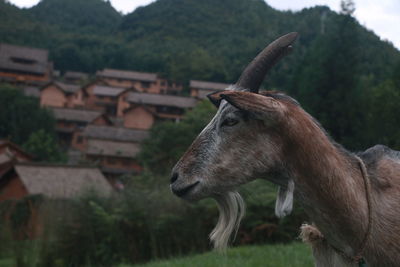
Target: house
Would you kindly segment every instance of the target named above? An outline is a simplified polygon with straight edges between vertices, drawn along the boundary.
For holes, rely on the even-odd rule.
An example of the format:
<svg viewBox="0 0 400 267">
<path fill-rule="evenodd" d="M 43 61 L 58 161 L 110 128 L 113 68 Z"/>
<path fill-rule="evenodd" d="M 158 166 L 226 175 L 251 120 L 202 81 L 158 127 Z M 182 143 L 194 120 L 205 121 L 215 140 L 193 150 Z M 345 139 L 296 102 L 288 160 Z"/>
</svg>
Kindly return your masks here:
<svg viewBox="0 0 400 267">
<path fill-rule="evenodd" d="M 0 140 L 0 176 L 12 166 L 17 162 L 31 162 L 34 157 L 34 156 L 26 152 L 21 148 L 15 144 L 7 140 Z"/>
<path fill-rule="evenodd" d="M 22 87 L 22 91 L 25 96 L 27 96 L 35 98 L 40 99 L 41 91 L 39 87 L 35 86 L 31 86 L 27 85 Z"/>
<path fill-rule="evenodd" d="M 0 43 L 0 82 L 4 82 L 14 84 L 37 85 L 41 85 L 49 81 L 52 76 L 52 63 L 48 61 L 48 50 L 35 48 Z"/>
<path fill-rule="evenodd" d="M 130 89 L 118 87 L 114 87 L 102 85 L 95 83 L 93 83 L 85 87 L 85 91 L 87 95 L 86 103 L 85 104 L 86 108 L 91 109 L 98 110 L 103 112 L 110 116 L 116 116 L 117 114 L 118 105 L 125 97 Z"/>
<path fill-rule="evenodd" d="M 72 84 L 68 84 L 56 81 L 53 81 L 48 83 L 41 88 L 40 95 L 40 105 L 43 107 L 71 107 L 69 108 L 78 107 L 85 107 L 86 96 L 84 90 L 78 85 Z"/>
<path fill-rule="evenodd" d="M 165 79 L 159 78 L 157 74 L 153 73 L 149 73 L 132 71 L 121 70 L 111 69 L 106 69 L 97 72 L 96 76 L 110 86 L 128 88 L 135 88 L 137 91 L 142 92 L 158 94 L 177 94 L 183 89 L 182 85 L 175 82 L 169 81 Z"/>
<path fill-rule="evenodd" d="M 113 191 L 112 187 L 98 168 L 83 166 L 59 165 L 24 163 L 17 163 L 6 172 L 0 175 L 0 202 L 8 201 L 8 207 L 7 212 L 2 214 L 5 221 L 10 220 L 10 217 L 16 209 L 18 205 L 24 204 L 25 212 L 24 218 L 14 231 L 15 238 L 21 239 L 34 238 L 43 234 L 43 213 L 40 213 L 40 203 L 34 201 L 37 195 L 47 199 L 60 201 L 64 200 L 77 198 L 87 193 L 96 194 L 103 197 L 107 197 L 111 195 Z"/>
<path fill-rule="evenodd" d="M 200 99 L 204 99 L 206 98 L 208 94 L 218 91 L 222 91 L 230 86 L 230 84 L 211 82 L 205 81 L 191 80 L 189 84 L 190 90 L 190 95 L 193 97 Z"/>
<path fill-rule="evenodd" d="M 104 173 L 106 173 L 108 178 L 113 177 L 117 175 L 129 173 L 136 173 L 141 171 L 142 169 L 137 160 L 136 157 L 140 150 L 140 143 L 149 136 L 148 131 L 137 130 L 120 127 L 93 125 L 88 125 L 81 134 L 83 140 L 82 153 L 84 153 L 86 159 L 99 165 Z"/>
<path fill-rule="evenodd" d="M 89 76 L 88 75 L 87 73 L 70 71 L 67 71 L 63 76 L 63 78 L 64 82 L 72 84 L 81 84 L 86 81 L 87 81 Z"/>
<path fill-rule="evenodd" d="M 50 108 L 56 120 L 56 131 L 59 137 L 61 144 L 67 147 L 71 146 L 71 144 L 78 146 L 82 141 L 78 136 L 81 131 L 89 124 L 100 125 L 111 125 L 112 123 L 106 115 L 101 112 L 92 110 L 77 109 L 67 108 Z"/>
<path fill-rule="evenodd" d="M 183 116 L 185 111 L 192 108 L 197 104 L 197 100 L 193 98 L 187 97 L 167 95 L 151 94 L 147 93 L 129 92 L 126 97 L 126 102 L 129 103 L 129 108 L 125 108 L 125 106 L 119 107 L 118 114 L 123 114 L 124 120 L 124 126 L 128 128 L 149 129 L 156 120 L 170 120 L 179 121 Z"/>
<path fill-rule="evenodd" d="M 111 186 L 107 181 L 99 169 L 95 167 L 63 165 L 58 165 L 31 163 L 16 163 L 12 169 L 0 177 L 0 202 L 9 199 L 20 199 L 29 195 L 43 195 L 44 197 L 56 199 L 69 199 L 78 197 L 83 194 L 89 192 L 94 191 L 103 196 L 109 196 L 113 191 Z"/>
</svg>

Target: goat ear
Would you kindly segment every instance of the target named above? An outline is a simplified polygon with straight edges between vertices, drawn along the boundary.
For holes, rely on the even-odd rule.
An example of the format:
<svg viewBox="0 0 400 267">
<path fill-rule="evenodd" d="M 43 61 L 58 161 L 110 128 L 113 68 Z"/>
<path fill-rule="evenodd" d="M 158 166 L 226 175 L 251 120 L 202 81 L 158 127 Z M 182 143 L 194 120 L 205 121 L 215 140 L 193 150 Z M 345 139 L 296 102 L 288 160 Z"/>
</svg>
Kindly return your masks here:
<svg viewBox="0 0 400 267">
<path fill-rule="evenodd" d="M 293 206 L 293 201 L 294 187 L 294 182 L 291 178 L 288 182 L 286 189 L 281 186 L 279 187 L 276 202 L 275 209 L 275 213 L 278 218 L 282 218 L 290 214 L 292 210 Z"/>
<path fill-rule="evenodd" d="M 220 104 L 222 100 L 222 99 L 220 95 L 221 93 L 226 92 L 228 91 L 221 91 L 223 92 L 218 91 L 216 92 L 214 92 L 207 95 L 207 97 L 213 105 L 215 105 L 218 109 L 220 105 Z"/>
<path fill-rule="evenodd" d="M 271 97 L 262 95 L 255 93 L 239 91 L 223 91 L 215 93 L 208 95 L 211 102 L 215 104 L 218 107 L 221 101 L 224 100 L 241 110 L 247 111 L 256 114 L 261 115 L 261 117 L 271 113 L 282 112 L 285 110 L 285 106 L 277 100 Z"/>
</svg>

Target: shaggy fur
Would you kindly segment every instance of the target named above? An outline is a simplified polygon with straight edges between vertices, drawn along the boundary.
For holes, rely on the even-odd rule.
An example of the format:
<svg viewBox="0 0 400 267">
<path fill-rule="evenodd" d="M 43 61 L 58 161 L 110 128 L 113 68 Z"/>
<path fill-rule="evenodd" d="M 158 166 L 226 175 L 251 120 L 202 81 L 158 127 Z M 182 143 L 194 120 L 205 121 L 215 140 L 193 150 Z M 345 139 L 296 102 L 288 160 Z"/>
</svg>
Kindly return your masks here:
<svg viewBox="0 0 400 267">
<path fill-rule="evenodd" d="M 218 223 L 210 237 L 217 249 L 226 247 L 230 235 L 236 231 L 244 212 L 244 204 L 239 195 L 235 193 L 237 187 L 258 178 L 266 179 L 280 186 L 276 214 L 285 216 L 291 209 L 293 191 L 295 199 L 301 203 L 314 226 L 302 226 L 302 238 L 312 245 L 317 267 L 346 266 L 356 266 L 346 259 L 354 256 L 364 244 L 363 256 L 369 267 L 395 267 L 400 265 L 400 153 L 383 146 L 376 146 L 356 155 L 347 151 L 330 138 L 316 120 L 303 110 L 295 100 L 281 93 L 272 91 L 257 94 L 257 87 L 269 68 L 284 54 L 290 50 L 290 45 L 298 35 L 292 33 L 278 39 L 262 51 L 245 70 L 236 86 L 209 96 L 210 100 L 218 107 L 218 112 L 189 148 L 173 169 L 171 188 L 174 193 L 186 200 L 193 201 L 208 197 L 216 197 L 220 212 L 220 217 Z M 371 231 L 366 242 L 364 240 L 372 220 Z M 366 183 L 367 176 L 371 183 Z M 247 84 L 251 85 L 247 91 Z"/>
<path fill-rule="evenodd" d="M 210 239 L 213 243 L 215 248 L 220 251 L 224 251 L 228 244 L 230 237 L 234 235 L 233 239 L 235 237 L 239 227 L 241 219 L 244 217 L 245 211 L 245 206 L 244 202 L 242 198 L 238 192 L 227 192 L 217 196 L 215 198 L 217 202 L 220 214 L 217 224 L 213 230 L 210 235 Z"/>
</svg>

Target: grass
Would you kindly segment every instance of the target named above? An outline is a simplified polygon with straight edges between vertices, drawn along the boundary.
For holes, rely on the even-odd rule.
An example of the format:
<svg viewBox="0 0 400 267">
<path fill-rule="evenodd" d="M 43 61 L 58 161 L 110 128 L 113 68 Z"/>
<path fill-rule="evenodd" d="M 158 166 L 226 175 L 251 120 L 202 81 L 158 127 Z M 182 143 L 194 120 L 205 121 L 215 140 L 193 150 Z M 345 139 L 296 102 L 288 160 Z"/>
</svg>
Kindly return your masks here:
<svg viewBox="0 0 400 267">
<path fill-rule="evenodd" d="M 181 258 L 176 258 L 168 260 L 158 261 L 151 262 L 143 265 L 133 265 L 136 267 L 185 267 L 189 266 L 194 267 L 233 267 L 231 266 L 244 267 L 248 266 L 254 267 L 258 266 L 269 267 L 313 267 L 313 262 L 310 248 L 301 243 L 295 242 L 291 244 L 280 245 L 246 246 L 238 247 L 229 249 L 225 255 L 214 252 L 210 252 Z M 127 267 L 132 265 L 120 265 L 120 267 Z"/>
<path fill-rule="evenodd" d="M 15 266 L 15 261 L 12 259 L 0 259 L 0 267 L 8 267 Z"/>
</svg>

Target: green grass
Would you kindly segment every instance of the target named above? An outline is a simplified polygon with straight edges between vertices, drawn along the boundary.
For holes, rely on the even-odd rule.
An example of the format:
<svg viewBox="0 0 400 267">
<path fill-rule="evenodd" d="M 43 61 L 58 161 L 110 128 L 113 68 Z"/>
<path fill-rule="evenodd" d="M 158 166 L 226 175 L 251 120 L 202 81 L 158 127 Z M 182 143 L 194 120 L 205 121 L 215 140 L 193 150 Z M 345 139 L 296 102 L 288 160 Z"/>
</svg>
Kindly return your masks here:
<svg viewBox="0 0 400 267">
<path fill-rule="evenodd" d="M 10 267 L 15 266 L 15 261 L 12 259 L 0 259 L 0 267 Z"/>
<path fill-rule="evenodd" d="M 151 262 L 143 265 L 135 265 L 135 267 L 141 266 L 144 267 L 168 267 L 172 266 L 177 267 L 217 267 L 230 267 L 234 266 L 241 267 L 249 266 L 253 267 L 257 266 L 270 267 L 313 267 L 313 262 L 310 248 L 303 244 L 295 242 L 291 244 L 281 245 L 246 246 L 238 247 L 229 249 L 225 255 L 214 252 L 210 252 L 198 255 L 195 255 L 182 258 L 176 258 L 167 260 Z M 119 267 L 127 267 L 132 265 L 122 265 Z"/>
</svg>

